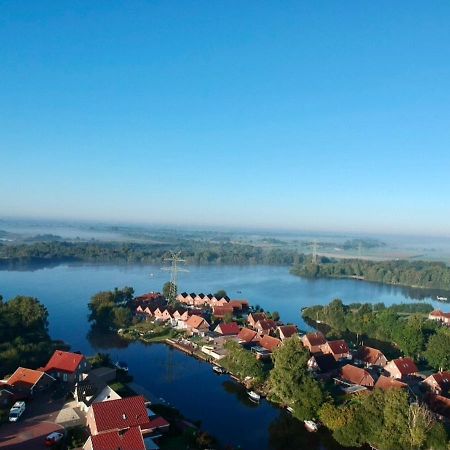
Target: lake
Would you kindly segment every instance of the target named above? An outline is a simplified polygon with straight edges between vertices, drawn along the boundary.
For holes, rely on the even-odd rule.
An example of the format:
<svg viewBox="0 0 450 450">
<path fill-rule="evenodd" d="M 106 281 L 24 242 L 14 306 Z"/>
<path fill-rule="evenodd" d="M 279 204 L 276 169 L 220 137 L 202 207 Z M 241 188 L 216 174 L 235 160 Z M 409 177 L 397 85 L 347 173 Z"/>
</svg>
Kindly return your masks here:
<svg viewBox="0 0 450 450">
<path fill-rule="evenodd" d="M 114 336 L 92 335 L 87 320 L 89 299 L 96 292 L 126 285 L 134 287 L 137 294 L 160 290 L 169 275 L 154 266 L 62 265 L 57 267 L 32 271 L 0 271 L 0 292 L 6 300 L 20 294 L 36 297 L 47 306 L 50 316 L 50 333 L 53 338 L 62 339 L 71 345 L 73 350 L 78 350 L 88 355 L 101 351 L 110 353 L 113 358 L 127 361 L 136 382 L 158 397 L 162 397 L 191 420 L 200 420 L 204 429 L 216 436 L 225 444 L 239 445 L 245 449 L 283 448 L 283 439 L 288 439 L 292 448 L 325 449 L 340 448 L 330 441 L 326 434 L 313 435 L 306 432 L 300 423 L 292 419 L 284 412 L 265 401 L 257 405 L 248 400 L 244 389 L 226 376 L 219 376 L 212 372 L 211 366 L 161 344 L 145 345 L 141 343 L 125 344 Z M 248 299 L 252 305 L 258 304 L 268 311 L 279 311 L 282 321 L 295 323 L 302 329 L 308 328 L 301 318 L 300 308 L 314 304 L 324 304 L 335 298 L 340 298 L 346 303 L 359 301 L 392 303 L 411 302 L 409 291 L 402 288 L 352 280 L 307 280 L 290 275 L 288 267 L 236 266 L 195 266 L 179 276 L 180 291 L 210 293 L 224 288 L 230 297 Z M 437 308 L 442 306 L 428 298 Z"/>
</svg>

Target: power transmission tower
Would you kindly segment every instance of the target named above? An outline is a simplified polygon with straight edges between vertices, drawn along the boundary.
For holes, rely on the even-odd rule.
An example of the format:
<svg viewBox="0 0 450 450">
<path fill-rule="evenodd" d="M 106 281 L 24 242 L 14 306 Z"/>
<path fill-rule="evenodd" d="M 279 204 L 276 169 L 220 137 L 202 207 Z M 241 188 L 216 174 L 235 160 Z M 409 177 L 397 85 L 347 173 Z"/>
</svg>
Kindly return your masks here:
<svg viewBox="0 0 450 450">
<path fill-rule="evenodd" d="M 312 243 L 312 261 L 315 265 L 317 262 L 317 248 L 318 246 L 317 241 L 315 238 Z"/>
<path fill-rule="evenodd" d="M 180 267 L 179 264 L 185 262 L 185 260 L 181 258 L 181 251 L 177 252 L 171 252 L 169 257 L 164 259 L 164 261 L 171 261 L 171 267 L 162 267 L 161 270 L 171 272 L 170 286 L 170 290 L 169 299 L 174 300 L 176 296 L 178 279 L 178 272 L 188 272 L 188 270 Z"/>
</svg>

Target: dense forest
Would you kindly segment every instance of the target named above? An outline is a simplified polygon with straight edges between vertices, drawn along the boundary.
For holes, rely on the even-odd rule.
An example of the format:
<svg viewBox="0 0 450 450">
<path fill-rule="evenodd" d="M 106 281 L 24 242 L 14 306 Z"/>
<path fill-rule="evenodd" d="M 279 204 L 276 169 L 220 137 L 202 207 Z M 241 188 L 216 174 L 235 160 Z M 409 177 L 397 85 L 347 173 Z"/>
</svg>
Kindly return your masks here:
<svg viewBox="0 0 450 450">
<path fill-rule="evenodd" d="M 450 290 L 450 268 L 446 264 L 441 262 L 421 261 L 392 260 L 388 261 L 375 261 L 356 259 L 345 259 L 339 260 L 331 258 L 319 257 L 317 263 L 312 262 L 311 258 L 304 259 L 299 264 L 295 264 L 291 272 L 296 275 L 311 278 L 356 278 L 380 283 L 432 289 Z"/>
<path fill-rule="evenodd" d="M 346 336 L 347 331 L 357 335 L 360 341 L 364 341 L 368 338 L 394 345 L 402 354 L 413 357 L 417 361 L 429 366 L 436 370 L 450 370 L 450 330 L 427 319 L 428 313 L 432 310 L 432 306 L 428 304 L 411 304 L 393 305 L 387 308 L 383 303 L 373 304 L 364 303 L 358 304 L 344 305 L 341 300 L 336 299 L 326 306 L 319 305 L 307 308 L 303 312 L 303 317 L 312 321 L 320 321 L 330 327 L 329 334 L 338 337 Z"/>
<path fill-rule="evenodd" d="M 36 298 L 19 296 L 5 302 L 0 295 L 0 378 L 13 372 L 20 366 L 32 368 L 36 368 L 46 363 L 53 352 L 56 348 L 63 349 L 68 347 L 60 341 L 52 341 L 48 333 L 48 312 L 45 306 L 40 303 Z"/>
<path fill-rule="evenodd" d="M 253 264 L 276 265 L 289 265 L 302 262 L 294 250 L 286 250 L 226 242 L 221 242 L 186 240 L 180 240 L 173 243 L 134 243 L 112 242 L 44 242 L 14 245 L 8 244 L 0 244 L 0 268 L 14 268 L 49 265 L 70 262 L 132 263 L 160 264 L 173 248 L 182 252 L 183 257 L 189 264 Z"/>
</svg>

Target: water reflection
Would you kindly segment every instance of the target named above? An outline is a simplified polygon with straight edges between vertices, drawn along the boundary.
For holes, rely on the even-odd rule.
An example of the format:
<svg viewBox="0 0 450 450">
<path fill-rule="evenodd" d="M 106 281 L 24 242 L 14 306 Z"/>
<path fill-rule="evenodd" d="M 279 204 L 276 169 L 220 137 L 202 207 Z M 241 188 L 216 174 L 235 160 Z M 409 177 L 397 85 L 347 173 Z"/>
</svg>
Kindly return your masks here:
<svg viewBox="0 0 450 450">
<path fill-rule="evenodd" d="M 101 328 L 94 326 L 92 326 L 86 336 L 89 343 L 93 349 L 97 351 L 99 350 L 122 349 L 127 348 L 129 344 L 128 340 L 123 339 L 115 332 L 107 331 Z"/>
<path fill-rule="evenodd" d="M 240 384 L 231 380 L 227 380 L 222 383 L 223 387 L 226 392 L 233 395 L 238 399 L 240 403 L 250 408 L 256 408 L 260 405 L 253 401 L 248 397 L 247 390 Z"/>
</svg>

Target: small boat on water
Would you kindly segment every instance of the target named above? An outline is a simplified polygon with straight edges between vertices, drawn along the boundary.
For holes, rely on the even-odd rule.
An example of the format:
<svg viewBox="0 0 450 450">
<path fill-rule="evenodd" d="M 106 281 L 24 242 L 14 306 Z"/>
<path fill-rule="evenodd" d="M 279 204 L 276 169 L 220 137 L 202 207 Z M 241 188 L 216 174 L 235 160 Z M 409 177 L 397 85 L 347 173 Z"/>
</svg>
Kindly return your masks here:
<svg viewBox="0 0 450 450">
<path fill-rule="evenodd" d="M 248 391 L 248 396 L 249 396 L 251 400 L 258 402 L 259 402 L 260 398 L 260 395 L 253 391 Z"/>
<path fill-rule="evenodd" d="M 319 426 L 317 423 L 311 420 L 305 420 L 304 423 L 306 429 L 310 432 L 315 432 L 318 430 Z"/>
<path fill-rule="evenodd" d="M 292 407 L 288 406 L 287 408 L 286 406 L 286 409 L 289 413 L 294 414 L 294 409 Z"/>
<path fill-rule="evenodd" d="M 222 374 L 226 373 L 225 369 L 223 367 L 215 365 L 213 365 L 212 370 L 218 374 Z"/>
<path fill-rule="evenodd" d="M 436 296 L 436 299 L 440 301 L 446 301 L 449 299 L 446 297 L 440 296 Z"/>
<path fill-rule="evenodd" d="M 128 365 L 123 361 L 118 361 L 114 363 L 114 366 L 118 369 L 123 371 L 128 372 Z"/>
</svg>

